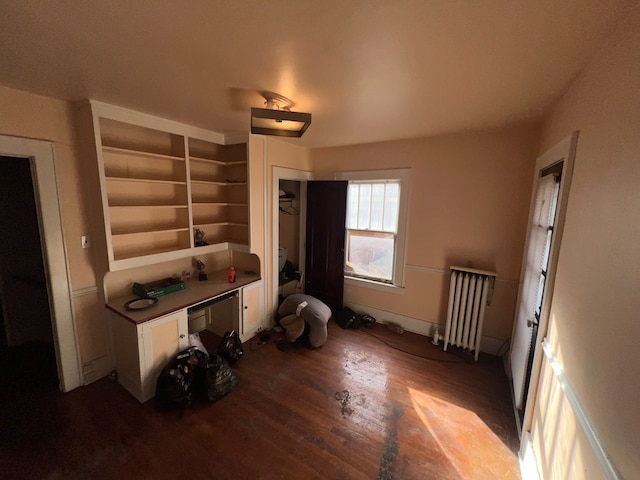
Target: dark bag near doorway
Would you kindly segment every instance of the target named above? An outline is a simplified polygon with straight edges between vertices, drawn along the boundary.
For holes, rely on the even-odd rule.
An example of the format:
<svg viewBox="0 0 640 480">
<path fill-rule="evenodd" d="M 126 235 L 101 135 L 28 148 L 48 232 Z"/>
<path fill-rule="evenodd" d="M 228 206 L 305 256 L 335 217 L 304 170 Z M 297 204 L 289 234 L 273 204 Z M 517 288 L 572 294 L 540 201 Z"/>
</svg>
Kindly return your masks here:
<svg viewBox="0 0 640 480">
<path fill-rule="evenodd" d="M 168 363 L 162 371 L 156 383 L 156 402 L 159 407 L 170 409 L 183 409 L 188 407 L 192 404 L 194 391 L 199 380 L 202 380 L 200 371 L 206 366 L 207 355 L 194 347 L 190 348 L 180 352 L 172 359 Z"/>
<path fill-rule="evenodd" d="M 214 402 L 229 394 L 236 386 L 238 382 L 237 378 L 233 373 L 227 362 L 219 355 L 214 354 L 209 357 L 204 375 L 204 384 L 205 396 L 210 402 Z"/>
<path fill-rule="evenodd" d="M 219 354 L 231 365 L 238 361 L 243 356 L 243 348 L 239 336 L 235 330 L 226 332 L 219 345 L 217 354 Z"/>
<path fill-rule="evenodd" d="M 335 317 L 335 321 L 340 327 L 344 329 L 351 328 L 358 328 L 360 324 L 360 320 L 356 312 L 348 307 L 344 307 Z"/>
</svg>

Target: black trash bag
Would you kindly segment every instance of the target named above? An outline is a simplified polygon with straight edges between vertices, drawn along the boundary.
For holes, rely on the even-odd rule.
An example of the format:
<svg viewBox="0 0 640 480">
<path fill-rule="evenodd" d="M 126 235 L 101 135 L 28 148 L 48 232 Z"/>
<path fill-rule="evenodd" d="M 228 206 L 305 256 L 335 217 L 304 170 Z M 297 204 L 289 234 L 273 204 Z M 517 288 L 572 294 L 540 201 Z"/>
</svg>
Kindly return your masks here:
<svg viewBox="0 0 640 480">
<path fill-rule="evenodd" d="M 169 361 L 162 371 L 156 383 L 156 403 L 159 407 L 169 409 L 183 409 L 188 407 L 192 404 L 194 392 L 197 388 L 198 382 L 203 382 L 203 376 L 199 371 L 203 370 L 206 365 L 207 359 L 207 355 L 194 347 L 182 351 Z"/>
<path fill-rule="evenodd" d="M 229 394 L 236 386 L 238 382 L 237 378 L 233 373 L 228 363 L 219 355 L 214 354 L 209 357 L 204 375 L 204 384 L 205 396 L 210 402 L 214 402 Z"/>
<path fill-rule="evenodd" d="M 359 322 L 358 322 L 360 326 L 364 326 L 368 328 L 373 328 L 374 324 L 376 323 L 376 319 L 373 317 L 367 314 L 362 314 L 362 313 L 357 315 Z"/>
<path fill-rule="evenodd" d="M 338 325 L 343 329 L 352 328 L 358 328 L 360 324 L 360 320 L 356 312 L 349 308 L 345 306 L 342 310 L 335 315 L 335 320 Z"/>
<path fill-rule="evenodd" d="M 226 332 L 219 345 L 217 353 L 220 355 L 231 365 L 238 361 L 242 356 L 244 352 L 239 336 L 234 330 Z"/>
</svg>

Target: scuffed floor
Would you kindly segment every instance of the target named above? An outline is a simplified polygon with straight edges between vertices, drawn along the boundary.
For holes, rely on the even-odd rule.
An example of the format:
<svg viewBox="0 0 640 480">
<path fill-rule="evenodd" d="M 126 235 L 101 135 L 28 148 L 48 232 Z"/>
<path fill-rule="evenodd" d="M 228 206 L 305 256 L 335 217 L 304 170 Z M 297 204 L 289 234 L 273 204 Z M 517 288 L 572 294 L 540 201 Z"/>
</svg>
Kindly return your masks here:
<svg viewBox="0 0 640 480">
<path fill-rule="evenodd" d="M 327 344 L 317 350 L 298 348 L 279 350 L 275 333 L 266 345 L 256 341 L 245 343 L 245 356 L 232 368 L 239 380 L 237 389 L 215 404 L 197 402 L 185 411 L 159 411 L 151 401 L 141 405 L 118 384 L 105 379 L 69 393 L 31 391 L 27 410 L 19 405 L 3 409 L 6 421 L 11 412 L 20 412 L 21 417 L 12 416 L 10 424 L 17 435 L 1 437 L 0 478 L 93 479 L 131 478 L 136 479 L 377 479 L 381 480 L 402 479 L 518 479 L 517 438 L 507 383 L 500 360 L 482 356 L 479 364 L 469 363 L 464 355 L 447 354 L 430 344 L 426 338 L 408 333 L 398 335 L 381 326 L 369 331 L 343 330 L 331 322 Z M 439 361 L 429 360 L 392 349 L 389 344 Z M 215 350 L 216 337 L 202 337 L 209 350 Z"/>
</svg>

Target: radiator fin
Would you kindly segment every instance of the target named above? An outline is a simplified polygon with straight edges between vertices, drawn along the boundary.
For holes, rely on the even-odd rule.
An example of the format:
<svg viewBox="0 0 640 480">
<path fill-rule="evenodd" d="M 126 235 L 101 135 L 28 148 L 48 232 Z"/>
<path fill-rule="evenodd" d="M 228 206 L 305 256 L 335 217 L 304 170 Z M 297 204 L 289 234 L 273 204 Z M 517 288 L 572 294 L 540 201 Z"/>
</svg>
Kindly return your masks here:
<svg viewBox="0 0 640 480">
<path fill-rule="evenodd" d="M 490 289 L 496 274 L 492 272 L 458 267 L 451 267 L 451 276 L 447 318 L 444 339 L 444 351 L 450 344 L 471 351 L 475 351 L 475 358 L 477 362 L 480 349 L 484 317 Z"/>
</svg>

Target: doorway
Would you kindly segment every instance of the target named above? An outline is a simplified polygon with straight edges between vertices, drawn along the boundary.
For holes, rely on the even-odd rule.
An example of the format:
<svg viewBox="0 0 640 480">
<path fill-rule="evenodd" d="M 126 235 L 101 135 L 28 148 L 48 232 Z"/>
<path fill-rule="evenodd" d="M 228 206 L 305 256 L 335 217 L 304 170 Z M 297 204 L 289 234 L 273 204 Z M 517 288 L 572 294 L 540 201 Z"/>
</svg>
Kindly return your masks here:
<svg viewBox="0 0 640 480">
<path fill-rule="evenodd" d="M 2 388 L 23 388 L 22 382 L 45 389 L 57 386 L 58 380 L 48 295 L 39 232 L 36 207 L 29 158 L 0 156 L 0 181 L 3 185 L 0 195 L 0 223 L 3 227 L 0 231 L 0 334 L 0 358 L 3 365 L 21 365 L 20 369 L 4 368 L 1 377 Z"/>
<path fill-rule="evenodd" d="M 295 293 L 301 289 L 301 271 L 300 267 L 304 262 L 300 260 L 300 240 L 301 218 L 301 205 L 300 201 L 302 186 L 302 181 L 281 179 L 279 183 L 279 192 L 278 259 L 278 279 L 279 295 L 285 296 L 291 293 Z"/>
<path fill-rule="evenodd" d="M 547 333 L 555 274 L 560 246 L 577 142 L 578 132 L 574 133 L 539 157 L 536 162 L 525 247 L 521 271 L 521 277 L 509 359 L 513 391 L 513 398 L 517 424 L 521 434 L 529 430 L 534 402 L 528 400 L 536 397 L 541 361 L 540 346 Z"/>
<path fill-rule="evenodd" d="M 31 177 L 23 181 L 30 186 L 22 185 L 23 189 L 30 191 L 34 202 L 37 221 L 38 245 L 30 248 L 29 255 L 35 251 L 43 261 L 44 281 L 49 308 L 48 329 L 53 340 L 56 370 L 59 381 L 59 388 L 63 391 L 69 391 L 82 385 L 80 364 L 71 301 L 71 294 L 57 188 L 53 147 L 50 142 L 0 135 L 0 156 L 7 157 L 13 162 L 26 162 Z M 33 287 L 42 287 L 42 283 L 38 276 L 32 273 L 30 264 L 23 262 L 23 269 L 17 274 L 19 279 L 10 278 L 12 282 L 33 283 Z M 18 324 L 12 319 L 7 318 L 5 309 L 3 318 L 4 326 Z M 8 341 L 17 342 L 17 334 L 13 333 L 6 337 Z M 37 318 L 40 326 L 39 333 L 43 332 L 44 319 Z"/>
<path fill-rule="evenodd" d="M 280 295 L 285 296 L 289 294 L 303 291 L 303 281 L 305 269 L 305 259 L 304 254 L 306 242 L 305 234 L 306 208 L 306 182 L 313 179 L 313 172 L 274 166 L 273 171 L 272 201 L 273 209 L 272 223 L 273 227 L 272 250 L 272 266 L 273 304 L 274 311 L 278 308 Z M 286 278 L 281 273 L 281 259 L 284 253 L 280 248 L 286 248 L 286 258 L 290 263 L 289 269 L 293 269 L 294 277 L 299 275 L 299 280 Z M 283 191 L 284 195 L 279 192 Z"/>
</svg>

